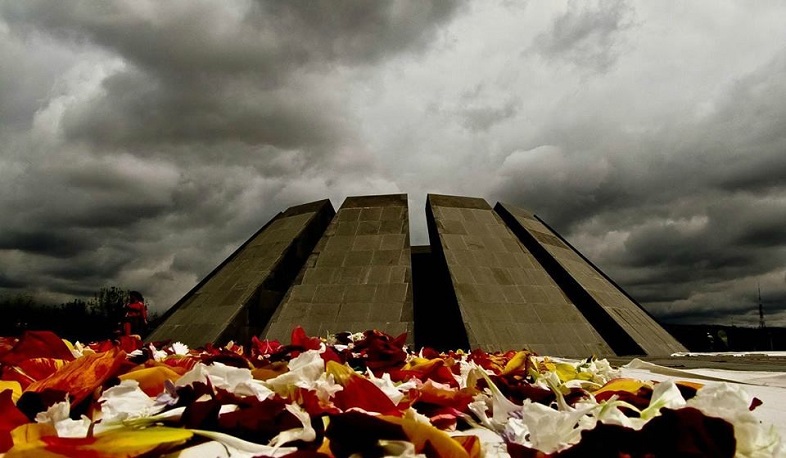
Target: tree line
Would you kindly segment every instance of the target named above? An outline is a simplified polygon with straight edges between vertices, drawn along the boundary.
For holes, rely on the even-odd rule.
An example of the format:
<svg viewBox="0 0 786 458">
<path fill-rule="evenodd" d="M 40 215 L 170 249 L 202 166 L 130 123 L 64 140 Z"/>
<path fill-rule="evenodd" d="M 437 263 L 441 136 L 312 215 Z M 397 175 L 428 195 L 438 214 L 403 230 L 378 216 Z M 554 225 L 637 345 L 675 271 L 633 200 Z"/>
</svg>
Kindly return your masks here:
<svg viewBox="0 0 786 458">
<path fill-rule="evenodd" d="M 26 330 L 49 330 L 68 340 L 86 342 L 114 338 L 120 330 L 120 324 L 124 315 L 124 306 L 128 302 L 129 290 L 115 286 L 101 288 L 89 300 L 77 299 L 58 304 L 45 304 L 38 301 L 30 294 L 25 293 L 0 297 L 0 312 L 4 318 L 0 320 L 0 336 L 18 336 Z M 151 314 L 149 321 L 152 329 L 157 316 Z"/>
</svg>

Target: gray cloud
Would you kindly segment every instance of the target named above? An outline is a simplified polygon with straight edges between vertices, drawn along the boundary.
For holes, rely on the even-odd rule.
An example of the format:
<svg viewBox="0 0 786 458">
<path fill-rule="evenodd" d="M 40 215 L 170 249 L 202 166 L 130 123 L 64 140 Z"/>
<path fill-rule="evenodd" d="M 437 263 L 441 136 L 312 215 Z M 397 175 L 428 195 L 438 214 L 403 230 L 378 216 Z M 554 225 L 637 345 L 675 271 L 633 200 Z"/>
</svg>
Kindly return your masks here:
<svg viewBox="0 0 786 458">
<path fill-rule="evenodd" d="M 633 25 L 633 9 L 622 0 L 603 0 L 591 3 L 576 1 L 569 2 L 567 11 L 557 16 L 553 21 L 549 30 L 535 37 L 533 51 L 550 60 L 566 61 L 579 67 L 601 72 L 608 70 L 618 58 L 623 42 L 622 33 Z"/>
<path fill-rule="evenodd" d="M 517 103 L 513 102 L 509 102 L 501 106 L 490 106 L 468 107 L 463 109 L 460 114 L 464 125 L 469 129 L 473 131 L 486 131 L 496 124 L 511 118 L 517 113 L 518 109 Z"/>
</svg>

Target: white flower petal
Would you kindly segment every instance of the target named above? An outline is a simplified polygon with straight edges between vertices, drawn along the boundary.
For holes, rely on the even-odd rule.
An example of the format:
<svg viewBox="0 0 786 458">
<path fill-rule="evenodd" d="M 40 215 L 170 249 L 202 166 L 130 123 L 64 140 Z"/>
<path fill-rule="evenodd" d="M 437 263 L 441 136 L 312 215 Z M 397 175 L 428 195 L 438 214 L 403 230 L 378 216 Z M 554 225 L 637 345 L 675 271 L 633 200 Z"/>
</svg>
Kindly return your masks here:
<svg viewBox="0 0 786 458">
<path fill-rule="evenodd" d="M 292 386 L 308 387 L 317 382 L 325 371 L 325 364 L 320 355 L 319 350 L 310 350 L 302 353 L 288 363 L 289 372 L 280 375 L 274 378 L 267 380 L 266 385 L 276 392 L 282 395 L 286 395 Z"/>
<path fill-rule="evenodd" d="M 209 366 L 199 363 L 191 370 L 178 379 L 175 385 L 179 387 L 190 385 L 197 382 L 207 383 L 208 380 L 213 387 L 223 389 L 231 392 L 239 396 L 253 396 L 262 401 L 272 396 L 273 392 L 262 382 L 254 379 L 250 369 L 232 367 L 216 362 Z"/>
<path fill-rule="evenodd" d="M 105 390 L 99 400 L 101 404 L 102 422 L 105 425 L 141 418 L 153 416 L 163 410 L 167 405 L 157 403 L 139 388 L 139 383 L 135 380 L 123 380 L 120 384 Z"/>
<path fill-rule="evenodd" d="M 676 409 L 685 406 L 686 402 L 676 385 L 673 381 L 669 380 L 657 384 L 654 388 L 650 401 L 649 407 L 641 411 L 640 417 L 647 421 L 659 415 L 659 411 L 663 408 Z"/>
<path fill-rule="evenodd" d="M 529 431 L 529 439 L 533 447 L 546 453 L 551 453 L 568 447 L 573 444 L 578 443 L 582 430 L 595 428 L 596 419 L 587 415 L 599 408 L 596 404 L 582 409 L 573 409 L 565 411 L 556 410 L 544 405 L 525 400 L 521 408 L 523 423 Z"/>
<path fill-rule="evenodd" d="M 87 436 L 91 422 L 90 419 L 83 415 L 79 420 L 66 419 L 55 423 L 54 426 L 59 437 L 80 438 L 85 438 Z"/>
<path fill-rule="evenodd" d="M 229 456 L 243 458 L 250 458 L 261 455 L 273 457 L 282 457 L 298 450 L 294 447 L 284 447 L 278 448 L 246 441 L 230 435 L 213 431 L 190 429 L 193 433 L 216 441 L 228 448 Z"/>
<path fill-rule="evenodd" d="M 762 457 L 783 456 L 784 450 L 782 439 L 777 432 L 774 427 L 762 425 L 749 409 L 752 398 L 739 385 L 725 383 L 708 385 L 698 390 L 696 396 L 687 402 L 687 406 L 696 408 L 706 415 L 713 417 L 723 418 L 734 426 L 738 457 Z"/>
<path fill-rule="evenodd" d="M 302 422 L 302 428 L 296 428 L 284 431 L 275 437 L 270 441 L 270 445 L 276 447 L 293 441 L 300 440 L 307 442 L 315 441 L 316 437 L 316 431 L 312 428 L 310 415 L 297 404 L 287 404 L 285 408 Z"/>
<path fill-rule="evenodd" d="M 39 412 L 34 419 L 37 423 L 53 425 L 59 437 L 69 437 L 82 438 L 86 437 L 91 423 L 89 419 L 83 415 L 79 420 L 72 420 L 70 417 L 70 404 L 67 398 L 65 401 L 59 402 L 51 406 L 44 412 Z"/>
<path fill-rule="evenodd" d="M 396 386 L 392 381 L 389 373 L 384 373 L 382 377 L 378 378 L 374 376 L 373 372 L 367 369 L 367 378 L 384 393 L 385 393 L 392 402 L 397 405 L 405 396 L 400 387 Z M 408 382 L 404 388 L 407 390 L 411 387 L 415 386 L 413 382 Z"/>
<path fill-rule="evenodd" d="M 172 350 L 175 355 L 187 355 L 189 350 L 188 346 L 178 341 L 178 342 L 173 343 L 171 346 Z"/>
<path fill-rule="evenodd" d="M 54 425 L 55 423 L 69 418 L 70 414 L 70 404 L 67 397 L 66 400 L 56 403 L 51 406 L 44 412 L 40 412 L 36 415 L 35 419 L 37 423 L 51 424 Z"/>
</svg>

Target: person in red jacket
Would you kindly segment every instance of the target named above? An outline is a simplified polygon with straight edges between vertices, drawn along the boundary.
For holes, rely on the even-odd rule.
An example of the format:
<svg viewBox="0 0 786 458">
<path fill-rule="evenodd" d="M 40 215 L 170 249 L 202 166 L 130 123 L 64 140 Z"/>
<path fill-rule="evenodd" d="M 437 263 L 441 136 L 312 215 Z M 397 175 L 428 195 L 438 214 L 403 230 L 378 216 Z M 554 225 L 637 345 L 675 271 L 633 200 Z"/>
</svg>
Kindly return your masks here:
<svg viewBox="0 0 786 458">
<path fill-rule="evenodd" d="M 124 335 L 131 335 L 133 334 L 140 335 L 146 330 L 147 324 L 147 306 L 145 305 L 143 296 L 138 291 L 131 291 L 129 294 L 129 301 L 125 306 L 125 312 L 123 322 L 123 331 Z"/>
</svg>

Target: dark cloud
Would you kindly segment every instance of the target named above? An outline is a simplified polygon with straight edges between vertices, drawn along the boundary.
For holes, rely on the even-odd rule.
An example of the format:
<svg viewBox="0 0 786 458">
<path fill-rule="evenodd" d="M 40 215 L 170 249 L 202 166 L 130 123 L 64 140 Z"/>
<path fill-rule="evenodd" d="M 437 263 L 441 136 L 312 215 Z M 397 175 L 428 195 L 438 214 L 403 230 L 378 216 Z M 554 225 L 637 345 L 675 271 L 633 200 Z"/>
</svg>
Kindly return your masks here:
<svg viewBox="0 0 786 458">
<path fill-rule="evenodd" d="M 606 1 L 592 2 L 573 1 L 569 2 L 567 11 L 557 16 L 553 21 L 550 28 L 535 38 L 533 51 L 550 60 L 565 61 L 582 68 L 603 72 L 612 67 L 619 55 L 622 44 L 622 33 L 633 25 L 633 10 L 626 2 L 619 0 L 610 0 Z"/>
<path fill-rule="evenodd" d="M 99 5 L 82 1 L 0 3 L 0 59 L 16 64 L 0 66 L 0 114 L 0 209 L 6 222 L 0 229 L 0 264 L 17 266 L 4 275 L 3 287 L 63 295 L 88 293 L 110 283 L 143 289 L 164 308 L 276 213 L 290 205 L 327 196 L 338 198 L 368 181 L 390 190 L 354 132 L 352 115 L 346 110 L 347 82 L 331 75 L 354 68 L 363 69 L 402 55 L 423 53 L 432 44 L 443 25 L 457 13 L 458 2 L 286 2 L 242 1 L 227 3 L 110 1 Z"/>
<path fill-rule="evenodd" d="M 63 126 L 66 135 L 73 140 L 90 142 L 104 147 L 148 147 L 158 144 L 200 144 L 217 147 L 227 141 L 273 146 L 284 149 L 326 147 L 335 146 L 348 131 L 340 117 L 325 116 L 325 110 L 332 110 L 332 100 L 317 93 L 310 87 L 303 87 L 299 94 L 292 88 L 269 91 L 261 89 L 252 82 L 206 77 L 197 80 L 175 81 L 162 80 L 140 72 L 129 70 L 106 79 L 103 84 L 104 95 L 88 105 L 75 107 L 64 114 Z"/>
<path fill-rule="evenodd" d="M 367 65 L 401 52 L 421 49 L 438 29 L 434 26 L 451 17 L 457 8 L 454 2 L 269 2 L 241 2 L 224 5 L 207 2 L 180 3 L 108 2 L 97 8 L 89 2 L 33 2 L 5 4 L 5 14 L 12 27 L 22 33 L 37 29 L 72 41 L 85 40 L 122 57 L 128 63 L 125 69 L 103 80 L 100 94 L 87 103 L 71 107 L 64 115 L 64 129 L 67 137 L 114 147 L 155 143 L 188 143 L 213 144 L 228 140 L 287 148 L 334 147 L 348 131 L 329 92 L 331 88 L 311 85 L 303 76 L 336 65 Z"/>
<path fill-rule="evenodd" d="M 207 1 L 166 3 L 110 1 L 99 6 L 87 1 L 62 2 L 55 4 L 36 0 L 20 4 L 8 3 L 4 15 L 13 26 L 38 28 L 74 40 L 85 38 L 126 58 L 142 67 L 185 78 L 210 73 L 235 75 L 239 72 L 246 72 L 267 78 L 291 69 L 331 63 L 360 64 L 372 63 L 401 51 L 418 50 L 429 44 L 436 25 L 450 18 L 457 9 L 457 2 L 424 2 L 406 1 L 380 2 L 330 1 L 245 1 L 222 5 Z"/>
<path fill-rule="evenodd" d="M 26 287 L 29 284 L 25 281 L 15 279 L 6 273 L 0 272 L 0 289 L 13 290 L 18 290 Z"/>
<path fill-rule="evenodd" d="M 8 230 L 3 232 L 0 236 L 0 249 L 12 250 L 17 250 L 35 254 L 44 254 L 58 258 L 67 258 L 86 250 L 90 249 L 94 246 L 90 241 L 78 236 L 65 234 L 60 230 L 54 227 L 49 230 L 32 231 L 30 230 L 20 231 Z"/>
</svg>

